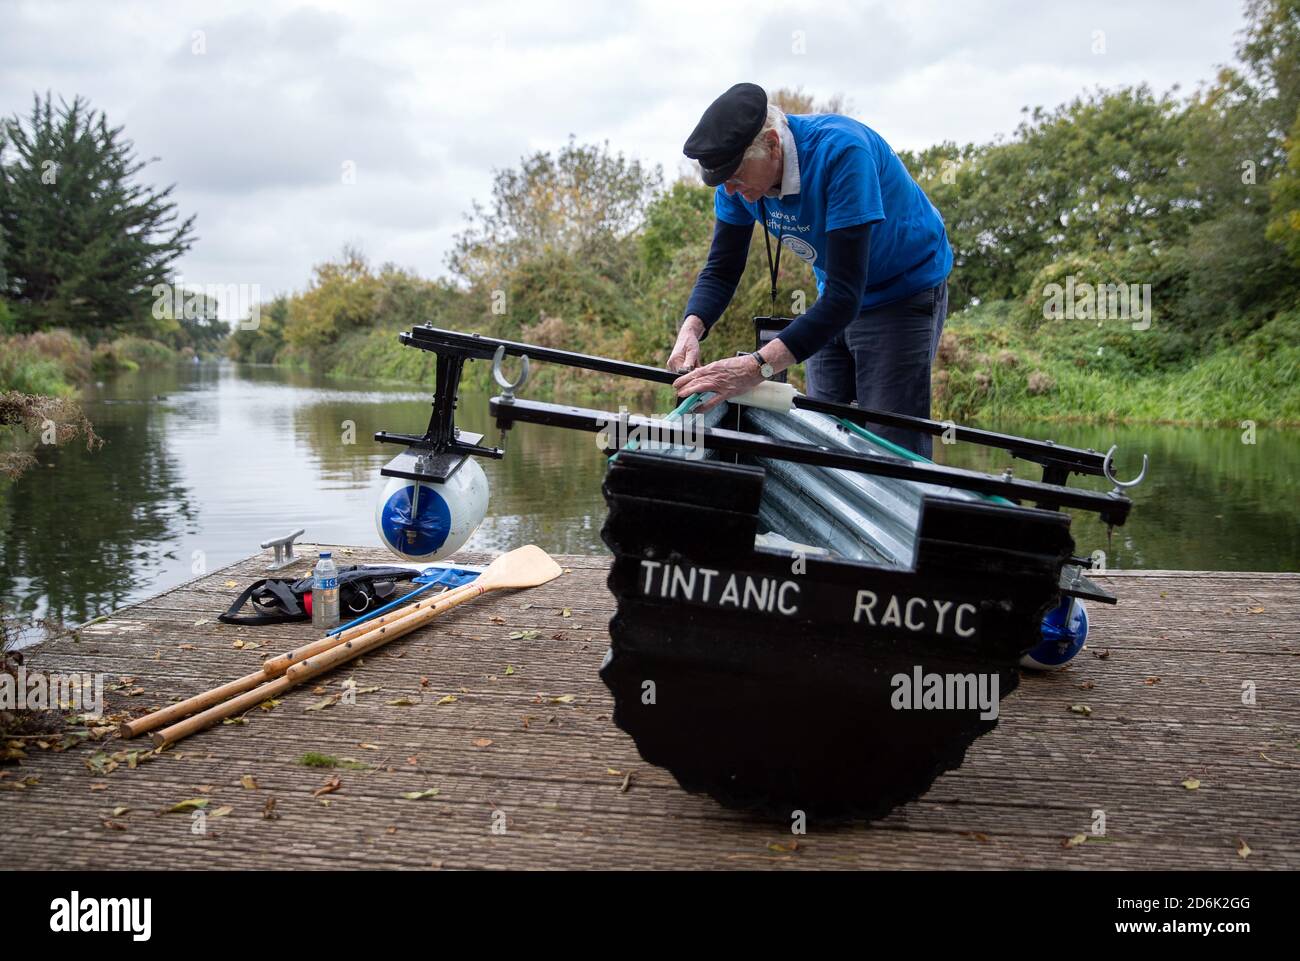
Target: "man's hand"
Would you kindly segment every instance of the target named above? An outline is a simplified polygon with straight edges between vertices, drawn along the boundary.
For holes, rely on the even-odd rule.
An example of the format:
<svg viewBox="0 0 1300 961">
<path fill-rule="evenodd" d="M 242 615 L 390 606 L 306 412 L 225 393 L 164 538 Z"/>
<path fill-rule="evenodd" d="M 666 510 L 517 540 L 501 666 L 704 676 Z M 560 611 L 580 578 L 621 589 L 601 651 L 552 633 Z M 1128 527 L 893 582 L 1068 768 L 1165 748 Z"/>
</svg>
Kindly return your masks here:
<svg viewBox="0 0 1300 961">
<path fill-rule="evenodd" d="M 675 344 L 668 361 L 668 369 L 674 372 L 698 366 L 699 360 L 699 340 L 706 330 L 703 321 L 698 316 L 692 314 L 683 321 Z"/>
<path fill-rule="evenodd" d="M 715 396 L 698 408 L 699 412 L 707 411 L 733 396 L 743 393 L 755 387 L 763 381 L 759 366 L 752 356 L 726 358 L 693 370 L 674 381 L 673 386 L 679 397 L 686 397 L 693 393 L 714 392 Z"/>
</svg>

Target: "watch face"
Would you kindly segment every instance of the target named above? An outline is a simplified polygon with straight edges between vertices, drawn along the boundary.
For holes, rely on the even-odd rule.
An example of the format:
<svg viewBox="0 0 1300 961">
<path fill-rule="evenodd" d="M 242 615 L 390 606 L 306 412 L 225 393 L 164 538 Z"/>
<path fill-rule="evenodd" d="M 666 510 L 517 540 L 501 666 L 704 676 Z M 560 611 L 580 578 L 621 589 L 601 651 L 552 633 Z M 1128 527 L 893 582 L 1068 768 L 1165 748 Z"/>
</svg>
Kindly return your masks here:
<svg viewBox="0 0 1300 961">
<path fill-rule="evenodd" d="M 771 364 L 766 362 L 761 365 L 760 370 L 761 375 L 766 379 L 769 379 L 774 376 L 775 371 Z"/>
</svg>

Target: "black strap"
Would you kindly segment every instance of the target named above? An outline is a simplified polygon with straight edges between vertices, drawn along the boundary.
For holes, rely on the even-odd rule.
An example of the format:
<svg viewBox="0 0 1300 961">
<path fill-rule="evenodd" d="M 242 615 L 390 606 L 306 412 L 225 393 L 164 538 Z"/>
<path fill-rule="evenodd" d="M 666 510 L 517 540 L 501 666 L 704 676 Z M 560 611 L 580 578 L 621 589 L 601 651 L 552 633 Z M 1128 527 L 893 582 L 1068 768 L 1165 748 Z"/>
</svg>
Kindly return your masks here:
<svg viewBox="0 0 1300 961">
<path fill-rule="evenodd" d="M 766 213 L 764 201 L 760 196 L 758 203 L 763 222 L 762 224 L 771 282 L 770 296 L 771 300 L 771 315 L 776 317 L 776 308 L 778 292 L 778 284 L 779 266 L 782 246 L 781 241 L 783 234 L 783 224 L 778 221 L 777 250 L 774 261 L 772 254 L 770 236 L 766 226 Z"/>
<path fill-rule="evenodd" d="M 289 585 L 282 579 L 263 579 L 253 583 L 236 598 L 226 612 L 219 615 L 218 620 L 224 623 L 257 626 L 290 622 L 304 619 L 306 615 Z M 285 613 L 243 615 L 238 613 L 255 593 L 268 593 L 275 596 L 285 608 Z"/>
</svg>

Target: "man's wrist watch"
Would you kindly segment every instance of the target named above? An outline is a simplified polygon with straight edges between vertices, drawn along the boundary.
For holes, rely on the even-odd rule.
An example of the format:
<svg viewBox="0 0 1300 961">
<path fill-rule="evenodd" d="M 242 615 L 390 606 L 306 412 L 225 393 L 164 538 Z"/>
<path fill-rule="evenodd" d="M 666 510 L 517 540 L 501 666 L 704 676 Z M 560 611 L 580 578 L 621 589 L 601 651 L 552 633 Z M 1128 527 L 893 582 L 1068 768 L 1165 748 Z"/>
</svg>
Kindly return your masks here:
<svg viewBox="0 0 1300 961">
<path fill-rule="evenodd" d="M 758 351 L 753 351 L 749 356 L 756 360 L 759 366 L 759 371 L 764 380 L 770 380 L 776 375 L 776 371 L 770 363 L 766 361 Z"/>
</svg>

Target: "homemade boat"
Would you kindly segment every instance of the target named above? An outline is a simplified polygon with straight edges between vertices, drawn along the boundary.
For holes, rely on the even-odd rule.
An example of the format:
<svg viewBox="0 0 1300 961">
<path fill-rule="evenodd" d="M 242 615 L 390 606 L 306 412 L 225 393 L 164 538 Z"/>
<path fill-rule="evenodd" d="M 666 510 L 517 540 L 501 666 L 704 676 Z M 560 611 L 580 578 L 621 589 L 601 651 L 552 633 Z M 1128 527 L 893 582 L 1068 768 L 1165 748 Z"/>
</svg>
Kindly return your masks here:
<svg viewBox="0 0 1300 961">
<path fill-rule="evenodd" d="M 502 393 L 489 403 L 502 434 L 518 421 L 598 433 L 611 457 L 603 491 L 610 511 L 601 535 L 614 555 L 608 584 L 618 603 L 601 675 L 615 698 L 614 722 L 633 737 L 645 761 L 668 769 L 685 789 L 707 793 L 726 805 L 786 818 L 874 818 L 925 792 L 940 774 L 960 765 L 971 742 L 995 726 L 1001 700 L 1018 686 L 1022 662 L 1045 668 L 1065 662 L 1082 645 L 1087 621 L 1079 599 L 1116 603 L 1082 573 L 1089 561 L 1075 555 L 1066 508 L 1096 512 L 1107 524 L 1123 524 L 1132 504 L 1116 479 L 1107 454 L 813 399 L 776 384 L 700 415 L 696 395 L 662 419 L 525 400 L 517 396 L 531 359 L 668 383 L 679 375 L 656 368 L 420 325 L 400 337 L 403 343 L 438 354 L 433 416 L 423 436 L 377 432 L 376 440 L 407 445 L 382 471 L 397 484 L 398 521 L 418 530 L 425 548 L 458 525 L 455 474 L 471 458 L 504 455 L 453 425 L 457 386 L 465 360 L 490 358 Z M 868 428 L 883 423 L 1001 448 L 1043 467 L 1042 482 L 942 467 L 882 439 Z M 1106 475 L 1116 486 L 1108 493 L 1070 489 L 1071 474 Z M 505 379 L 504 357 L 524 357 L 518 381 Z"/>
</svg>

